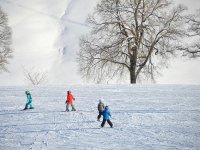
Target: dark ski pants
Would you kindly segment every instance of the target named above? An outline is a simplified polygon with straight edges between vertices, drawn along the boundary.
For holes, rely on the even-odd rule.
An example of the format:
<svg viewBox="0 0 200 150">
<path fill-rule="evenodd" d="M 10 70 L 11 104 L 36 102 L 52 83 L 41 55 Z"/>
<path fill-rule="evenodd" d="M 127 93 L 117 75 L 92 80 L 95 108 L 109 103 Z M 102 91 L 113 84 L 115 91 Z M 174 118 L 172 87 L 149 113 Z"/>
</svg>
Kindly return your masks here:
<svg viewBox="0 0 200 150">
<path fill-rule="evenodd" d="M 101 122 L 101 127 L 105 127 L 104 126 L 106 122 L 106 120 L 112 129 L 113 125 L 112 122 L 108 119 L 109 120 L 103 119 L 102 124 Z"/>
<path fill-rule="evenodd" d="M 98 114 L 97 118 L 99 122 L 101 117 L 101 112 L 99 110 L 99 116 Z"/>
<path fill-rule="evenodd" d="M 72 111 L 76 111 L 76 110 L 73 104 L 69 104 L 67 103 L 66 107 L 66 111 L 69 111 L 69 105 L 71 105 L 72 109 Z"/>
</svg>

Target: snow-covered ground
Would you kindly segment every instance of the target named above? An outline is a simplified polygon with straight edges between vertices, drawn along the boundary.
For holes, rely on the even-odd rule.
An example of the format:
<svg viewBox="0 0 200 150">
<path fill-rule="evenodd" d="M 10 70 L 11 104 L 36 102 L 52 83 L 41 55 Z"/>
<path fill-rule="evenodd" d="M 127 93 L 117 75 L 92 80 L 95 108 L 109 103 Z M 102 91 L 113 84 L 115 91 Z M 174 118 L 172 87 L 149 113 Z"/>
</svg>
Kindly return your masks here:
<svg viewBox="0 0 200 150">
<path fill-rule="evenodd" d="M 0 87 L 0 150 L 12 150 L 43 149 L 47 150 L 64 149 L 79 149 L 77 150 L 88 149 L 124 150 L 151 149 L 161 150 L 170 149 L 189 149 L 200 149 L 200 85 L 93 85 L 72 86 L 60 87 L 51 86 L 45 87 Z M 114 124 L 114 128 L 110 128 L 108 124 L 101 130 L 100 123 L 96 118 L 98 114 L 97 109 L 97 105 L 100 97 L 106 105 L 110 106 L 112 114 L 111 120 Z M 66 91 L 70 89 L 76 98 L 75 102 L 76 112 L 65 112 L 65 103 Z M 26 99 L 24 91 L 28 89 L 31 91 L 35 110 L 20 111 L 23 109 Z"/>
</svg>

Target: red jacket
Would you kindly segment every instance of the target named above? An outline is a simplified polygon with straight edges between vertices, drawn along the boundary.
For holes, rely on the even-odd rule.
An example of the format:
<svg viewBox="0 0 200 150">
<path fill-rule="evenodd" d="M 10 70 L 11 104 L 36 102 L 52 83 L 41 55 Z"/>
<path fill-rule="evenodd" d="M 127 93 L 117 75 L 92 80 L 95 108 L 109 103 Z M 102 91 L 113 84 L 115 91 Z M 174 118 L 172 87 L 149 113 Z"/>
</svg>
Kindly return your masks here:
<svg viewBox="0 0 200 150">
<path fill-rule="evenodd" d="M 74 101 L 75 99 L 70 91 L 68 91 L 67 99 L 66 100 L 68 104 L 72 104 L 73 103 L 73 99 Z"/>
</svg>

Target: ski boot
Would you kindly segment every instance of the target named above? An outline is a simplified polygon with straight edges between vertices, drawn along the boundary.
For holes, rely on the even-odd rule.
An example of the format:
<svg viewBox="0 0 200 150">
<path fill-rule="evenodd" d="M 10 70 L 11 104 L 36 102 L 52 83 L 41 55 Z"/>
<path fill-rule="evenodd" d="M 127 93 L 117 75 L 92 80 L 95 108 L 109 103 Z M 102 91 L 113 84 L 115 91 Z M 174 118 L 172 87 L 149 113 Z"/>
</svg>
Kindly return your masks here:
<svg viewBox="0 0 200 150">
<path fill-rule="evenodd" d="M 73 107 L 72 111 L 76 111 L 75 107 L 74 109 Z"/>
</svg>

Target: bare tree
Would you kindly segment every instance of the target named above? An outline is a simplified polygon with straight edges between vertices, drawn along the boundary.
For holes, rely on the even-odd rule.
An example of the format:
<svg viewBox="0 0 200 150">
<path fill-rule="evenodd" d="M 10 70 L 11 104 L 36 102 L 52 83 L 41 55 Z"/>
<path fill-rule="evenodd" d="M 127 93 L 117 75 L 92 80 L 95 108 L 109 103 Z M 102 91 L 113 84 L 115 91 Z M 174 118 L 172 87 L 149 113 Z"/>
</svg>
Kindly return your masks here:
<svg viewBox="0 0 200 150">
<path fill-rule="evenodd" d="M 47 72 L 45 71 L 38 71 L 40 70 L 33 68 L 35 67 L 33 67 L 29 69 L 25 69 L 24 67 L 24 72 L 25 78 L 30 84 L 34 85 L 38 85 L 43 84 L 47 82 Z"/>
<path fill-rule="evenodd" d="M 9 60 L 12 56 L 12 52 L 13 52 L 11 48 L 10 49 L 11 43 L 11 29 L 8 25 L 8 20 L 7 15 L 1 8 L 0 6 L 0 72 L 3 71 L 8 71 L 6 67 L 6 66 L 8 63 L 8 58 Z"/>
<path fill-rule="evenodd" d="M 186 17 L 188 21 L 187 21 L 189 28 L 188 26 L 188 31 L 189 31 L 187 40 L 188 45 L 186 45 L 188 46 L 184 45 L 179 48 L 183 51 L 183 56 L 189 56 L 194 58 L 196 57 L 200 57 L 200 9 L 199 9 L 196 11 L 197 13 L 193 15 L 189 15 Z"/>
<path fill-rule="evenodd" d="M 130 77 L 130 83 L 136 83 L 136 80 L 146 78 L 154 80 L 155 76 L 159 74 L 159 70 L 167 65 L 169 58 L 174 55 L 178 47 L 181 43 L 180 38 L 185 36 L 183 25 L 184 20 L 183 13 L 186 9 L 184 6 L 180 5 L 172 8 L 173 4 L 171 1 L 165 0 L 101 0 L 93 14 L 88 17 L 88 22 L 91 27 L 91 32 L 80 39 L 80 45 L 81 49 L 78 54 L 78 60 L 80 68 L 80 72 L 85 79 L 93 79 L 98 82 L 106 78 L 112 78 L 116 76 L 121 77 L 127 76 L 127 73 Z"/>
</svg>

